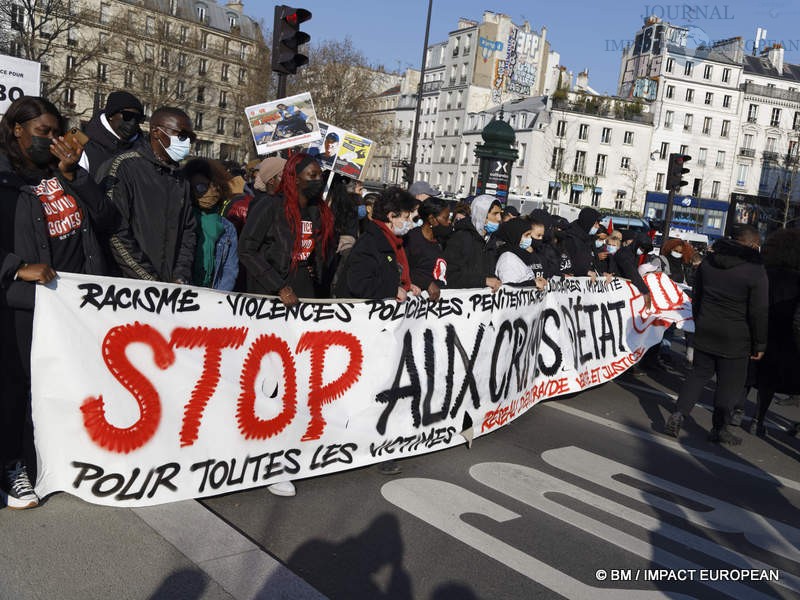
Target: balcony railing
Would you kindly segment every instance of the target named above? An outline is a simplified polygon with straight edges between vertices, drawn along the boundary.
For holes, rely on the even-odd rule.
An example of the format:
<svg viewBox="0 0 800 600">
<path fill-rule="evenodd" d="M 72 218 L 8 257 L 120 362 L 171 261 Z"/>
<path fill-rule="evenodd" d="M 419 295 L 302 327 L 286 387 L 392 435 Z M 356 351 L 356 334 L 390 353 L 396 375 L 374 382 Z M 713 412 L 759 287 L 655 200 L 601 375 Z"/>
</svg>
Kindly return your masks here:
<svg viewBox="0 0 800 600">
<path fill-rule="evenodd" d="M 751 148 L 749 148 L 741 147 L 739 151 L 739 155 L 745 157 L 754 158 L 755 156 L 755 149 Z"/>
<path fill-rule="evenodd" d="M 800 92 L 796 91 L 792 91 L 756 84 L 751 82 L 747 82 L 740 85 L 740 90 L 747 94 L 762 96 L 793 102 L 800 102 Z"/>
<path fill-rule="evenodd" d="M 764 151 L 762 155 L 763 160 L 766 162 L 777 162 L 779 158 L 779 156 L 777 152 L 771 151 Z"/>
</svg>

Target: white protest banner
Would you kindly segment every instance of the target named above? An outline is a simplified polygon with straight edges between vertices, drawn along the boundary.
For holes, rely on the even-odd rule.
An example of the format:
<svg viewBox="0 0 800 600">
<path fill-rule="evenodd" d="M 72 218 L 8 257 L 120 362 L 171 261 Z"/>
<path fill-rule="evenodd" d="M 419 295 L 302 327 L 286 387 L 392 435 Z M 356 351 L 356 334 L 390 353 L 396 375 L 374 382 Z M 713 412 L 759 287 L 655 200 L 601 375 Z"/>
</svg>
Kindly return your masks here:
<svg viewBox="0 0 800 600">
<path fill-rule="evenodd" d="M 0 117 L 4 114 L 12 102 L 23 96 L 40 96 L 40 63 L 10 56 L 0 54 Z"/>
<path fill-rule="evenodd" d="M 36 489 L 41 496 L 65 490 L 90 502 L 118 506 L 148 505 L 219 494 L 291 479 L 299 479 L 446 448 L 466 442 L 460 433 L 470 426 L 476 439 L 515 419 L 540 400 L 577 391 L 612 379 L 634 364 L 673 321 L 692 327 L 689 298 L 663 274 L 647 274 L 655 312 L 644 312 L 644 297 L 626 280 L 592 282 L 584 277 L 552 282 L 547 292 L 529 288 L 445 291 L 435 305 L 426 300 L 307 303 L 288 308 L 275 298 L 220 292 L 192 287 L 120 279 L 61 274 L 54 288 L 37 286 L 32 363 L 33 414 L 39 467 Z"/>
<path fill-rule="evenodd" d="M 306 144 L 319 140 L 321 135 L 312 99 L 309 93 L 305 92 L 297 95 L 246 107 L 245 112 L 254 140 L 258 154 L 262 155 L 288 148 Z"/>
</svg>

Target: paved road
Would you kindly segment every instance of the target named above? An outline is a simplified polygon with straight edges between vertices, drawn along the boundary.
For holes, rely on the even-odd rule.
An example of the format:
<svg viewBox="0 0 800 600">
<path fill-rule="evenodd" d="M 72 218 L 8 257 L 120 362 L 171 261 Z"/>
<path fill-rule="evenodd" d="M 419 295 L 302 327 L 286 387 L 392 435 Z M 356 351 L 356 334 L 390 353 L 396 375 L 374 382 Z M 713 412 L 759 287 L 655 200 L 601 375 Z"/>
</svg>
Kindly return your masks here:
<svg viewBox="0 0 800 600">
<path fill-rule="evenodd" d="M 238 599 L 242 598 L 423 599 L 635 598 L 676 597 L 717 598 L 800 598 L 800 441 L 772 428 L 769 441 L 747 436 L 743 445 L 731 451 L 705 442 L 710 413 L 698 407 L 679 441 L 660 435 L 678 379 L 661 373 L 653 378 L 626 378 L 576 396 L 536 407 L 513 423 L 466 446 L 402 461 L 403 474 L 390 479 L 372 467 L 299 482 L 296 498 L 277 498 L 260 489 L 206 500 L 133 510 L 95 507 L 60 493 L 32 512 L 0 511 L 0 598 Z M 777 576 L 777 580 L 762 582 L 713 580 L 741 576 L 741 568 L 753 576 Z M 782 415 L 800 419 L 800 408 L 779 408 Z M 778 415 L 775 426 L 787 422 Z"/>
</svg>

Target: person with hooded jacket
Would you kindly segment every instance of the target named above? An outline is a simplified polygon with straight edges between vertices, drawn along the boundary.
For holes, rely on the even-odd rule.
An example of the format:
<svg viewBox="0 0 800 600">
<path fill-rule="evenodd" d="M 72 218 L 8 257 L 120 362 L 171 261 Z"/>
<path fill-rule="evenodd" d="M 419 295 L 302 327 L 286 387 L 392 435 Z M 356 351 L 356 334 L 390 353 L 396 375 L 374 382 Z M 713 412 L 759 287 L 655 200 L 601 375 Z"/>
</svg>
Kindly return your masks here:
<svg viewBox="0 0 800 600">
<path fill-rule="evenodd" d="M 496 257 L 494 240 L 490 237 L 499 227 L 502 211 L 500 203 L 492 195 L 482 195 L 475 198 L 471 205 L 471 218 L 459 219 L 455 221 L 453 230 L 445 247 L 444 256 L 448 266 L 448 287 L 452 289 L 489 287 L 495 292 L 502 284 L 494 274 Z"/>
<path fill-rule="evenodd" d="M 179 163 L 185 159 L 195 138 L 191 121 L 183 110 L 164 106 L 151 115 L 149 140 L 107 161 L 99 170 L 96 177 L 106 189 L 108 197 L 119 213 L 121 222 L 110 239 L 111 254 L 122 276 L 134 279 L 180 283 L 185 284 L 191 282 L 196 242 L 196 224 L 191 199 L 190 186 L 179 170 Z"/>
<path fill-rule="evenodd" d="M 145 119 L 143 104 L 133 95 L 125 91 L 114 91 L 109 94 L 103 111 L 99 111 L 95 113 L 85 128 L 85 132 L 90 141 L 85 144 L 79 165 L 95 176 L 102 165 L 106 163 L 112 157 L 132 149 L 141 139 L 140 125 Z"/>
<path fill-rule="evenodd" d="M 652 248 L 652 243 L 647 235 L 633 230 L 622 230 L 622 246 L 616 251 L 612 251 L 613 246 L 607 246 L 612 253 L 609 259 L 610 273 L 629 280 L 643 296 L 646 310 L 650 310 L 652 303 L 649 289 L 638 269 L 638 263 L 639 257 L 649 253 Z"/>
<path fill-rule="evenodd" d="M 533 243 L 535 234 L 540 240 L 544 233 L 544 228 L 542 224 L 532 224 L 526 217 L 518 217 L 502 223 L 496 235 L 498 243 L 498 259 L 496 267 L 496 274 L 503 284 L 511 284 L 533 286 L 543 289 L 547 283 L 544 277 L 544 264 L 539 254 L 535 251 Z"/>
<path fill-rule="evenodd" d="M 600 216 L 598 211 L 590 207 L 584 207 L 580 212 L 578 218 L 564 231 L 563 246 L 571 260 L 572 273 L 577 276 L 597 275 L 598 270 L 595 264 L 594 249 L 594 236 L 600 228 L 599 222 Z"/>
<path fill-rule="evenodd" d="M 713 245 L 713 251 L 701 264 L 696 277 L 692 305 L 695 326 L 693 367 L 685 382 L 676 404 L 676 409 L 667 422 L 666 433 L 678 438 L 682 422 L 689 414 L 700 397 L 707 382 L 716 374 L 717 382 L 714 397 L 713 427 L 708 440 L 721 444 L 738 445 L 742 440 L 728 431 L 733 406 L 741 396 L 745 383 L 749 359 L 760 360 L 766 351 L 768 330 L 768 280 L 759 251 L 760 237 L 757 229 L 753 225 L 735 225 L 731 238 L 720 239 Z"/>
</svg>

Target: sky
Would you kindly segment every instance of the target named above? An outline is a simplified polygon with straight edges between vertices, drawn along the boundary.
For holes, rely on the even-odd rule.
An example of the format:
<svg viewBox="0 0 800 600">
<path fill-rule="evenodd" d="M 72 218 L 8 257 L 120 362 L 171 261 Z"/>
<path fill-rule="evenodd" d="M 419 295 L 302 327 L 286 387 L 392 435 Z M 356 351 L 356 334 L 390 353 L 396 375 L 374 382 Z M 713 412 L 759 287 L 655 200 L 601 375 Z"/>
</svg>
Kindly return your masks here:
<svg viewBox="0 0 800 600">
<path fill-rule="evenodd" d="M 697 39 L 718 40 L 738 36 L 743 37 L 750 52 L 758 26 L 767 29 L 767 41 L 783 42 L 786 62 L 800 63 L 800 6 L 798 0 L 728 1 L 667 2 L 624 0 L 611 0 L 606 2 L 533 0 L 433 0 L 429 44 L 444 41 L 450 32 L 456 29 L 459 17 L 480 21 L 485 10 L 507 14 L 519 25 L 526 19 L 537 32 L 546 25 L 552 49 L 561 54 L 561 64 L 576 73 L 588 68 L 590 86 L 600 93 L 615 93 L 619 72 L 621 49 L 638 32 L 647 14 L 655 14 L 674 24 L 688 26 Z M 356 47 L 363 52 L 372 65 L 382 65 L 391 72 L 420 66 L 428 0 L 305 0 L 289 6 L 310 10 L 313 18 L 300 28 L 312 36 L 312 41 L 350 37 Z M 274 4 L 258 0 L 245 0 L 245 13 L 256 19 L 262 19 L 267 29 L 272 30 Z"/>
</svg>

